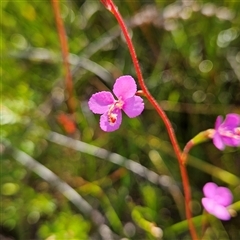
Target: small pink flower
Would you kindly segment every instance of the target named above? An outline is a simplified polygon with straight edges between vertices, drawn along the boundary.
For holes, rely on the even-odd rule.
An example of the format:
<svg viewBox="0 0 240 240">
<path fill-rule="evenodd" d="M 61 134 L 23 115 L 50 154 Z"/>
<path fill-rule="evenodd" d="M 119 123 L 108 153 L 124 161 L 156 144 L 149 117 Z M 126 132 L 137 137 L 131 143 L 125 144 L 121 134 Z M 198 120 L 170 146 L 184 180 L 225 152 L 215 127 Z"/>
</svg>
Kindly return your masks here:
<svg viewBox="0 0 240 240">
<path fill-rule="evenodd" d="M 126 75 L 118 78 L 115 83 L 113 87 L 113 92 L 118 99 L 119 100 L 115 100 L 111 92 L 103 91 L 93 94 L 88 103 L 90 109 L 93 113 L 98 114 L 102 114 L 100 118 L 100 126 L 103 131 L 110 132 L 117 130 L 120 126 L 122 121 L 122 114 L 121 109 L 125 112 L 128 117 L 133 118 L 141 114 L 144 108 L 143 99 L 138 96 L 134 96 L 137 90 L 137 86 L 134 79 L 130 75 Z"/>
<path fill-rule="evenodd" d="M 222 117 L 218 115 L 215 125 L 215 132 L 213 136 L 213 142 L 216 147 L 221 150 L 224 150 L 225 146 L 225 145 L 235 147 L 240 146 L 240 115 L 232 113 L 226 115 L 226 119 L 223 121 Z"/>
<path fill-rule="evenodd" d="M 205 196 L 206 197 L 202 198 L 202 203 L 206 211 L 213 215 L 222 220 L 228 220 L 232 217 L 231 216 L 227 208 L 232 202 L 233 198 L 233 196 L 231 192 L 228 188 L 224 187 L 218 187 L 215 183 L 211 182 L 208 182 L 203 188 L 203 192 Z"/>
</svg>

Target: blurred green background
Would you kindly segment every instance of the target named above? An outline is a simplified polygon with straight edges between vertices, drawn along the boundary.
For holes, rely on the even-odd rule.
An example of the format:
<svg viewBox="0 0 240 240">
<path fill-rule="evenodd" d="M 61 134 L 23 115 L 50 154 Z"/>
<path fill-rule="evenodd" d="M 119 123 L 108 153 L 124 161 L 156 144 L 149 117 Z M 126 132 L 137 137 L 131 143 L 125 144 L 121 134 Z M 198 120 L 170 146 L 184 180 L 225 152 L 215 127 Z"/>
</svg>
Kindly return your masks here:
<svg viewBox="0 0 240 240">
<path fill-rule="evenodd" d="M 86 102 L 96 91 L 111 90 L 115 79 L 121 75 L 129 74 L 136 78 L 136 74 L 126 45 L 113 15 L 104 8 L 99 1 L 60 1 L 61 13 L 68 39 L 70 55 L 69 59 L 74 81 L 74 92 L 77 105 L 76 110 L 77 128 L 74 134 L 67 128 L 72 122 L 65 102 L 64 85 L 64 72 L 61 55 L 61 49 L 56 28 L 53 9 L 50 1 L 6 1 L 1 2 L 1 91 L 1 192 L 0 239 L 46 239 L 50 240 L 67 239 L 104 239 L 95 223 L 73 204 L 71 197 L 67 198 L 51 181 L 44 179 L 34 166 L 21 164 L 27 156 L 32 156 L 32 162 L 37 162 L 51 170 L 50 175 L 54 173 L 83 197 L 91 206 L 105 217 L 105 223 L 115 234 L 113 239 L 162 239 L 190 239 L 184 216 L 181 179 L 177 161 L 162 121 L 146 100 L 145 109 L 140 117 L 129 119 L 125 115 L 119 131 L 106 133 L 99 128 L 99 116 L 91 114 Z M 240 114 L 240 9 L 240 1 L 175 1 L 126 0 L 115 2 L 128 25 L 148 89 L 166 112 L 172 123 L 181 147 L 199 132 L 214 127 L 216 116 L 234 112 Z M 202 187 L 207 181 L 213 181 L 232 190 L 235 202 L 240 201 L 240 148 L 227 148 L 222 152 L 216 149 L 211 141 L 195 147 L 191 152 L 188 168 L 193 197 L 192 206 L 194 216 L 200 216 L 203 210 L 201 205 Z M 113 163 L 114 157 L 102 159 L 96 153 L 88 154 L 70 148 L 58 142 L 63 135 L 75 138 L 93 146 L 97 146 L 118 154 L 140 164 L 140 169 L 134 168 L 135 172 Z M 238 216 L 225 223 L 210 216 L 203 239 L 240 239 L 239 217 Z M 136 174 L 143 167 L 157 173 L 160 180 L 156 185 L 146 173 L 143 178 Z M 154 223 L 158 229 L 158 234 L 154 235 L 147 227 L 147 223 Z M 52 131 L 62 134 L 56 141 L 50 141 L 49 135 Z M 202 218 L 196 218 L 195 223 L 200 236 Z"/>
</svg>

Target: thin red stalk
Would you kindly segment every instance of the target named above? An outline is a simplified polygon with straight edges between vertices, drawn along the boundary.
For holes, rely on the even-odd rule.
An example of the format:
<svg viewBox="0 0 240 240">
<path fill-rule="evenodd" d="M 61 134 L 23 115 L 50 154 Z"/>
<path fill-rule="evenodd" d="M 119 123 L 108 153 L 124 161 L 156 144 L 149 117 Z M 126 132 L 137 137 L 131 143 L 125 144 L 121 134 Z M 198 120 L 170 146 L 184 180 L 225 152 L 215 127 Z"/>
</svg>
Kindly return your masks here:
<svg viewBox="0 0 240 240">
<path fill-rule="evenodd" d="M 199 133 L 186 144 L 183 150 L 182 155 L 182 163 L 185 165 L 187 160 L 188 154 L 192 147 L 198 144 L 213 138 L 215 131 L 214 129 L 209 129 L 204 131 L 203 131 Z"/>
<path fill-rule="evenodd" d="M 191 139 L 185 146 L 182 153 L 182 157 L 181 160 L 182 158 L 182 162 L 185 166 L 186 163 L 188 154 L 190 150 L 194 145 L 194 144 Z"/>
<path fill-rule="evenodd" d="M 193 239 L 198 239 L 194 225 L 193 225 L 191 212 L 189 204 L 191 200 L 191 195 L 189 181 L 187 171 L 185 166 L 182 162 L 182 153 L 178 143 L 171 123 L 167 116 L 150 93 L 147 88 L 144 82 L 143 78 L 135 50 L 130 37 L 126 26 L 121 15 L 118 11 L 114 3 L 110 0 L 101 0 L 108 10 L 111 11 L 117 20 L 124 35 L 131 55 L 133 62 L 138 78 L 139 84 L 143 91 L 146 97 L 156 110 L 163 121 L 166 127 L 172 144 L 179 163 L 182 179 L 185 198 L 185 207 L 186 215 L 188 222 L 190 233 Z"/>
<path fill-rule="evenodd" d="M 192 219 L 192 215 L 190 207 L 191 197 L 191 193 L 189 180 L 187 170 L 185 165 L 181 163 L 179 163 L 180 171 L 182 179 L 184 192 L 185 200 L 185 207 L 186 217 L 188 221 L 188 224 L 191 236 L 193 240 L 197 240 L 198 238 L 195 227 L 194 226 Z"/>
<path fill-rule="evenodd" d="M 119 24 L 126 39 L 126 40 L 134 65 L 138 78 L 139 84 L 144 93 L 146 97 L 156 110 L 164 122 L 166 126 L 168 133 L 172 143 L 176 154 L 178 159 L 180 160 L 181 158 L 181 151 L 178 144 L 173 128 L 168 118 L 165 113 L 160 107 L 156 101 L 152 96 L 148 90 L 144 82 L 143 78 L 139 64 L 134 47 L 133 45 L 127 29 L 121 15 L 120 14 L 117 9 L 117 8 L 111 0 L 109 0 L 109 4 L 111 4 L 111 11 L 114 15 L 119 23 Z"/>
<path fill-rule="evenodd" d="M 62 55 L 65 72 L 65 83 L 67 95 L 67 106 L 70 113 L 73 114 L 75 110 L 75 107 L 73 93 L 73 85 L 72 78 L 68 61 L 68 55 L 69 55 L 67 39 L 64 26 L 60 13 L 59 4 L 58 0 L 51 0 L 54 11 L 56 24 L 60 42 L 61 46 Z"/>
</svg>

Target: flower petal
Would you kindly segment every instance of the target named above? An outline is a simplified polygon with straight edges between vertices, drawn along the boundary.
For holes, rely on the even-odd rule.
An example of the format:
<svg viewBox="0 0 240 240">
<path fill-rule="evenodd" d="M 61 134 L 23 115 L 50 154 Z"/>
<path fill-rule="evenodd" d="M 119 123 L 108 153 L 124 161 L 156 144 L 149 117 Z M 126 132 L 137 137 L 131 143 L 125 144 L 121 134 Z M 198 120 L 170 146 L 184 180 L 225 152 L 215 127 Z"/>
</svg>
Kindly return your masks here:
<svg viewBox="0 0 240 240">
<path fill-rule="evenodd" d="M 230 213 L 228 211 L 224 206 L 217 204 L 214 200 L 206 198 L 203 198 L 202 200 L 202 204 L 206 211 L 209 213 L 222 220 L 229 220 L 231 217 Z"/>
<path fill-rule="evenodd" d="M 224 144 L 229 146 L 236 147 L 240 146 L 240 135 L 235 135 L 233 132 L 231 137 L 221 136 L 222 138 L 222 140 Z"/>
<path fill-rule="evenodd" d="M 120 110 L 116 109 L 118 110 L 112 112 L 112 113 L 117 114 L 117 118 L 115 123 L 114 124 L 109 122 L 108 118 L 108 114 L 106 113 L 105 112 L 102 116 L 101 114 L 100 121 L 100 126 L 103 131 L 110 132 L 117 130 L 120 126 L 122 121 L 122 115 L 121 110 Z"/>
<path fill-rule="evenodd" d="M 213 137 L 213 143 L 215 146 L 216 147 L 220 150 L 224 150 L 225 146 L 219 133 L 216 131 Z"/>
<path fill-rule="evenodd" d="M 225 120 L 222 124 L 222 127 L 225 127 L 229 129 L 232 129 L 240 125 L 240 115 L 236 114 L 232 114 L 234 113 L 230 114 L 227 114 Z"/>
<path fill-rule="evenodd" d="M 217 203 L 224 206 L 228 206 L 232 203 L 233 197 L 232 193 L 231 192 L 228 188 L 224 187 L 218 187 L 215 194 L 216 194 L 214 198 Z"/>
<path fill-rule="evenodd" d="M 102 114 L 108 111 L 109 105 L 110 105 L 114 102 L 114 98 L 112 94 L 110 92 L 104 91 L 103 91 L 93 94 L 88 103 L 88 105 L 91 111 L 96 114 Z"/>
<path fill-rule="evenodd" d="M 218 130 L 219 126 L 221 125 L 223 120 L 222 116 L 218 116 L 215 123 L 215 130 Z"/>
<path fill-rule="evenodd" d="M 215 195 L 215 193 L 218 188 L 218 186 L 216 184 L 212 182 L 209 182 L 205 184 L 203 188 L 203 190 L 204 196 L 208 198 L 212 198 L 213 199 Z"/>
<path fill-rule="evenodd" d="M 202 198 L 202 204 L 205 209 L 207 212 L 212 214 L 215 213 L 214 210 L 216 203 L 213 199 L 207 198 Z"/>
<path fill-rule="evenodd" d="M 126 76 L 122 76 L 117 79 L 113 87 L 113 92 L 117 97 L 122 99 L 123 101 L 126 99 L 134 96 L 137 90 L 137 86 L 134 79 L 129 75 L 124 75 Z"/>
<path fill-rule="evenodd" d="M 221 205 L 216 204 L 213 210 L 212 214 L 218 218 L 222 220 L 230 220 L 231 216 L 229 212 L 226 207 L 225 207 Z"/>
<path fill-rule="evenodd" d="M 126 99 L 124 103 L 123 110 L 127 115 L 128 117 L 133 118 L 141 114 L 144 108 L 144 106 L 143 99 L 141 97 L 137 96 L 133 96 L 133 97 Z"/>
</svg>

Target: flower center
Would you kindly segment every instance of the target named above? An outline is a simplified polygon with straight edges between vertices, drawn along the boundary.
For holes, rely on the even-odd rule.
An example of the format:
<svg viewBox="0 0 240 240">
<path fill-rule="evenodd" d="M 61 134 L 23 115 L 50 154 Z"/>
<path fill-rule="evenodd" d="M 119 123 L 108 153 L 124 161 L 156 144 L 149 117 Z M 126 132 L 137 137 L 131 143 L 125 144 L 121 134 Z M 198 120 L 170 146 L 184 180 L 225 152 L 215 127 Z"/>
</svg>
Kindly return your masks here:
<svg viewBox="0 0 240 240">
<path fill-rule="evenodd" d="M 114 125 L 117 119 L 117 114 L 111 113 L 108 115 L 108 122 L 111 124 L 109 125 Z"/>
<path fill-rule="evenodd" d="M 114 101 L 114 103 L 109 106 L 109 109 L 107 114 L 108 116 L 108 122 L 111 123 L 109 124 L 113 126 L 115 123 L 117 119 L 119 109 L 120 110 L 121 110 L 124 104 L 124 103 L 121 99 L 121 98 L 119 99 Z"/>
<path fill-rule="evenodd" d="M 224 129 L 224 128 L 219 131 L 221 132 L 219 132 L 221 136 L 228 137 L 235 139 L 240 140 L 240 127 L 236 127 L 236 128 L 231 129 L 233 130 L 228 130 Z"/>
<path fill-rule="evenodd" d="M 240 127 L 238 127 L 234 129 L 234 132 L 237 136 L 238 134 L 240 138 Z"/>
</svg>

